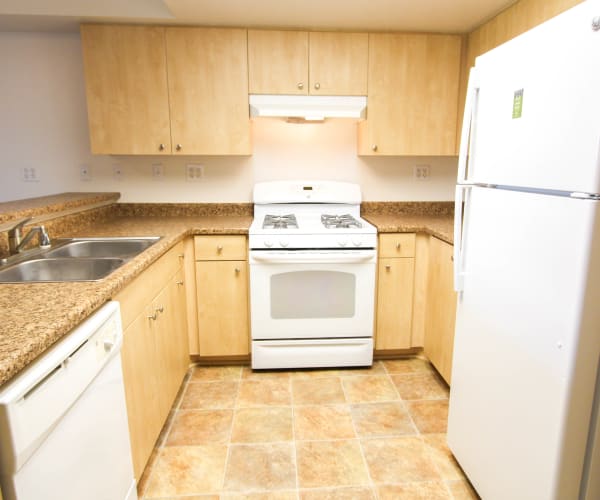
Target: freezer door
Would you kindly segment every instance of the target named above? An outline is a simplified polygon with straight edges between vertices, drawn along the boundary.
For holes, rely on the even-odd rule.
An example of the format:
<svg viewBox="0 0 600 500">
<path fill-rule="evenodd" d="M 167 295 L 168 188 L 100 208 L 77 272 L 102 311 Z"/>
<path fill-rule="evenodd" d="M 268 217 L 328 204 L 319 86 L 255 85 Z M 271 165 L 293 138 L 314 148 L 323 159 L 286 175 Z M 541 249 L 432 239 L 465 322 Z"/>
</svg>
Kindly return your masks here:
<svg viewBox="0 0 600 500">
<path fill-rule="evenodd" d="M 473 109 L 468 177 L 458 182 L 493 184 L 592 193 L 600 193 L 600 97 L 600 31 L 592 28 L 592 20 L 600 14 L 600 0 L 589 0 L 505 44 L 479 57 L 476 62 L 476 78 L 472 79 L 468 102 Z"/>
<path fill-rule="evenodd" d="M 465 205 L 465 215 L 468 219 L 463 236 L 463 291 L 459 293 L 448 428 L 448 444 L 482 498 L 489 500 L 522 500 L 577 498 L 582 471 L 600 349 L 598 326 L 600 322 L 600 242 L 600 204 L 594 201 L 478 187 L 472 187 Z"/>
</svg>

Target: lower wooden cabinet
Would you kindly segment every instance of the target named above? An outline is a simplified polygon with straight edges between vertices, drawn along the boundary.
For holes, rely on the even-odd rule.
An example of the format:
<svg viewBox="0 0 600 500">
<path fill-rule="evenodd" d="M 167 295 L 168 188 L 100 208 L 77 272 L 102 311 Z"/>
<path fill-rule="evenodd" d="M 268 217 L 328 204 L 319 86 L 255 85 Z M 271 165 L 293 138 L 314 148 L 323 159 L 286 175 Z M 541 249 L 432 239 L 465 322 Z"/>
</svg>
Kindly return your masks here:
<svg viewBox="0 0 600 500">
<path fill-rule="evenodd" d="M 203 357 L 247 356 L 249 352 L 248 273 L 246 242 L 245 236 L 201 236 L 196 238 L 196 275 L 199 355 Z"/>
<path fill-rule="evenodd" d="M 124 339 L 121 354 L 135 479 L 140 478 L 187 370 L 189 363 L 184 275 L 181 260 L 183 246 L 179 244 L 149 268 L 132 283 L 114 297 L 121 305 L 124 328 Z"/>
<path fill-rule="evenodd" d="M 414 287 L 415 251 L 415 234 L 409 233 L 405 234 L 382 234 L 379 238 L 379 251 L 378 274 L 375 350 L 390 350 L 407 349 L 412 347 L 412 319 Z"/>
<path fill-rule="evenodd" d="M 452 260 L 453 246 L 431 236 L 429 244 L 429 259 L 425 332 L 424 353 L 449 385 L 451 381 L 452 359 L 453 352 L 456 303 L 457 298 L 453 288 L 453 264 Z"/>
</svg>

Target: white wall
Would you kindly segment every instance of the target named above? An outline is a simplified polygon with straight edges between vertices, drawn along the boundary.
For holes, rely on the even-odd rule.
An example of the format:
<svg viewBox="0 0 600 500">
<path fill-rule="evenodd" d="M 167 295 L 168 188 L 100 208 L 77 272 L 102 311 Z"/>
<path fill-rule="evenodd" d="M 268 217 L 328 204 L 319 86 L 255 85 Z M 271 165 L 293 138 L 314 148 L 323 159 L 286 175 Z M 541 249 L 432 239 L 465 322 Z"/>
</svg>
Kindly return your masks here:
<svg viewBox="0 0 600 500">
<path fill-rule="evenodd" d="M 356 123 L 343 120 L 331 120 L 323 124 L 291 124 L 275 119 L 256 119 L 253 124 L 254 154 L 250 157 L 128 157 L 94 156 L 89 153 L 89 148 L 80 40 L 77 34 L 23 33 L 0 33 L 0 148 L 0 202 L 67 191 L 120 191 L 124 202 L 250 202 L 252 186 L 257 181 L 288 179 L 333 179 L 360 183 L 364 200 L 425 200 L 452 200 L 456 158 L 361 158 L 356 156 Z M 184 166 L 188 163 L 204 164 L 204 177 L 198 182 L 186 182 Z M 432 168 L 430 181 L 415 181 L 411 175 L 415 164 L 428 164 Z M 36 167 L 40 182 L 24 182 L 21 177 L 23 168 Z M 152 163 L 162 163 L 165 175 L 160 180 L 152 177 Z M 90 166 L 92 180 L 83 181 L 80 177 L 81 165 Z M 113 172 L 115 165 L 122 171 L 121 178 L 115 178 Z"/>
</svg>

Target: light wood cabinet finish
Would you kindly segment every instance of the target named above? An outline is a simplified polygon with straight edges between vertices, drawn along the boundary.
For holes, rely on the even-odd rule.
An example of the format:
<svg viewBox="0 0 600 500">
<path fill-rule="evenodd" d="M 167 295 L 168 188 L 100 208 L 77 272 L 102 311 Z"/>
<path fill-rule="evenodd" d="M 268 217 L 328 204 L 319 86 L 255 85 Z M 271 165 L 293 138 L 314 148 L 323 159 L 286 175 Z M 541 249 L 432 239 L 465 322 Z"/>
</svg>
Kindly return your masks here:
<svg viewBox="0 0 600 500">
<path fill-rule="evenodd" d="M 308 78 L 308 33 L 300 31 L 282 31 L 248 30 L 248 41 L 249 93 L 254 94 L 280 94 L 303 95 L 307 94 L 309 85 Z"/>
<path fill-rule="evenodd" d="M 195 256 L 196 260 L 247 260 L 247 245 L 245 236 L 229 235 L 220 235 L 218 236 L 197 236 L 194 238 L 195 250 Z"/>
<path fill-rule="evenodd" d="M 145 154 L 150 155 L 171 154 L 171 143 L 164 33 L 164 28 L 159 27 L 98 25 L 81 25 L 81 32 L 91 148 L 93 154 Z"/>
<path fill-rule="evenodd" d="M 414 258 L 380 258 L 378 266 L 377 312 L 375 350 L 407 349 L 411 347 L 413 299 L 414 265 Z"/>
<path fill-rule="evenodd" d="M 457 35 L 417 34 L 371 34 L 369 38 L 368 112 L 368 119 L 358 124 L 358 151 L 360 155 L 455 155 L 458 94 L 461 55 L 461 37 Z"/>
<path fill-rule="evenodd" d="M 196 266 L 197 294 L 198 326 L 199 330 L 199 350 L 201 356 L 236 356 L 249 354 L 248 289 L 248 266 L 246 261 L 197 261 Z"/>
<path fill-rule="evenodd" d="M 198 324 L 196 294 L 195 261 L 195 238 L 186 238 L 184 241 L 184 286 L 186 295 L 187 313 L 186 315 L 187 321 L 189 355 L 199 355 L 198 334 Z"/>
<path fill-rule="evenodd" d="M 453 250 L 452 246 L 432 236 L 429 243 L 429 271 L 427 295 L 427 309 L 425 329 L 425 339 L 424 352 L 449 385 L 451 381 L 452 361 L 456 307 L 456 294 L 453 288 L 453 264 L 452 260 Z"/>
<path fill-rule="evenodd" d="M 178 245 L 162 257 L 114 298 L 120 302 L 123 319 L 127 318 L 121 355 L 134 471 L 135 478 L 139 480 L 188 367 L 186 301 L 182 263 L 177 252 L 181 250 Z M 144 304 L 139 298 L 147 299 L 149 294 L 153 295 Z M 178 264 L 173 271 L 173 262 Z"/>
<path fill-rule="evenodd" d="M 368 33 L 341 33 L 286 31 L 248 30 L 249 90 L 251 94 L 328 95 L 367 95 L 368 44 Z"/>
<path fill-rule="evenodd" d="M 379 256 L 388 258 L 405 257 L 415 257 L 416 234 L 412 233 L 388 233 L 379 235 Z"/>
<path fill-rule="evenodd" d="M 251 153 L 250 126 L 248 107 L 247 30 L 239 29 L 188 28 L 169 28 L 165 30 L 168 67 L 168 81 L 173 149 L 174 154 L 231 155 L 246 155 Z"/>
<path fill-rule="evenodd" d="M 309 37 L 309 93 L 315 95 L 367 95 L 368 55 L 368 33 L 342 33 L 310 32 Z"/>
</svg>

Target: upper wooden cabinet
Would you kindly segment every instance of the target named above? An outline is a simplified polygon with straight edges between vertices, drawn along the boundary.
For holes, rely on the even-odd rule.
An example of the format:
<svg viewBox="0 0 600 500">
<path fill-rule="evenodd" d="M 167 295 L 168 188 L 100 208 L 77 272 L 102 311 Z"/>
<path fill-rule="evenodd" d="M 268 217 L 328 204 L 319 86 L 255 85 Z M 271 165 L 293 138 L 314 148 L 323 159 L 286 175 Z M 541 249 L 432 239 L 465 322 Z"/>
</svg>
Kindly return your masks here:
<svg viewBox="0 0 600 500">
<path fill-rule="evenodd" d="M 456 126 L 461 55 L 461 37 L 457 35 L 417 34 L 369 34 L 368 119 L 358 124 L 358 151 L 360 155 L 454 155 L 456 146 Z"/>
<path fill-rule="evenodd" d="M 88 111 L 89 130 L 92 154 L 171 154 L 171 142 L 164 32 L 162 27 L 82 25 L 81 31 Z"/>
<path fill-rule="evenodd" d="M 246 29 L 178 28 L 101 25 L 82 25 L 81 29 L 91 145 L 93 154 L 131 154 L 244 155 L 251 154 L 250 125 L 248 109 L 247 62 L 247 46 Z"/>
<path fill-rule="evenodd" d="M 364 33 L 340 33 L 248 30 L 249 90 L 251 94 L 342 95 L 367 95 L 368 44 L 368 35 Z"/>
<path fill-rule="evenodd" d="M 167 61 L 173 152 L 177 154 L 205 154 L 210 155 L 233 154 L 251 154 L 250 126 L 248 105 L 247 60 L 247 45 L 246 30 L 239 29 L 185 28 L 166 28 Z"/>
</svg>

